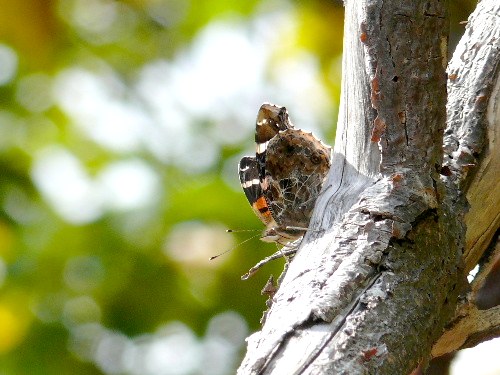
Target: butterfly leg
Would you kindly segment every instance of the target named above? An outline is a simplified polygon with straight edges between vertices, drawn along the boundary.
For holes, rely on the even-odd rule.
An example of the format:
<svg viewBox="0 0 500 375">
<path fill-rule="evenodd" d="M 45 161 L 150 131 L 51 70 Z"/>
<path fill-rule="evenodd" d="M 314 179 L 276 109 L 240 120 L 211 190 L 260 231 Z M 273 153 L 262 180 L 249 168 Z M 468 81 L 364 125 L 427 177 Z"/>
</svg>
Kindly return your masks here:
<svg viewBox="0 0 500 375">
<path fill-rule="evenodd" d="M 256 272 L 266 264 L 274 260 L 284 257 L 288 262 L 288 258 L 294 255 L 297 251 L 297 247 L 285 249 L 285 248 L 280 249 L 276 252 L 260 261 L 254 266 L 245 274 L 241 278 L 242 280 L 246 280 L 256 273 Z"/>
</svg>

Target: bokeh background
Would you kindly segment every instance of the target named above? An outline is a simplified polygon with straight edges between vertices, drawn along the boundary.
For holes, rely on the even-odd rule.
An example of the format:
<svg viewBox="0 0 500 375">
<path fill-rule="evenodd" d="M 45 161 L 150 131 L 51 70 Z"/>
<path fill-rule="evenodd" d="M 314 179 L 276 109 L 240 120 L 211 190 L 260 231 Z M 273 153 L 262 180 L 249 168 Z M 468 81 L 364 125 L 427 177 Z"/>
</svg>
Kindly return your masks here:
<svg viewBox="0 0 500 375">
<path fill-rule="evenodd" d="M 253 264 L 276 249 L 255 239 L 237 245 L 263 229 L 240 190 L 236 166 L 240 156 L 253 154 L 254 119 L 261 103 L 267 101 L 287 106 L 296 126 L 313 131 L 330 145 L 334 139 L 341 75 L 343 9 L 340 1 L 247 0 L 243 1 L 135 0 L 0 0 L 0 375 L 15 374 L 233 374 L 245 350 L 244 338 L 257 328 L 266 300 L 259 292 L 270 274 L 279 275 L 284 263 L 278 260 L 244 282 L 239 279 Z M 464 21 L 475 5 L 473 0 L 452 2 L 452 48 L 461 35 Z M 232 234 L 224 233 L 227 228 L 257 230 Z M 207 258 L 234 247 L 233 251 L 212 261 Z M 456 362 L 454 375 L 469 362 Z"/>
</svg>

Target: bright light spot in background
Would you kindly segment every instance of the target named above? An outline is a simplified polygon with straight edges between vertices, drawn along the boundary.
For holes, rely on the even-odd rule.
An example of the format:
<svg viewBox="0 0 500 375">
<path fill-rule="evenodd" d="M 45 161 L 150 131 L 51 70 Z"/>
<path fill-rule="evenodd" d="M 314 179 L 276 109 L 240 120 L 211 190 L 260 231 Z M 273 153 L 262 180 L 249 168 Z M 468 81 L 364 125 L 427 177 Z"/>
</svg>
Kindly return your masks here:
<svg viewBox="0 0 500 375">
<path fill-rule="evenodd" d="M 209 261 L 210 257 L 229 249 L 234 245 L 232 236 L 225 232 L 225 227 L 219 224 L 211 224 L 209 225 L 193 221 L 180 223 L 173 227 L 170 234 L 167 238 L 164 248 L 164 254 L 178 262 L 194 265 L 195 264 L 206 267 L 209 266 L 219 266 L 220 262 Z"/>
<path fill-rule="evenodd" d="M 86 323 L 99 322 L 101 318 L 101 308 L 94 299 L 89 296 L 80 296 L 67 300 L 65 303 L 62 318 L 64 325 L 69 328 Z"/>
<path fill-rule="evenodd" d="M 274 64 L 272 69 L 276 84 L 280 91 L 283 103 L 290 103 L 289 108 L 290 117 L 295 125 L 299 128 L 303 128 L 309 131 L 315 131 L 317 136 L 319 130 L 318 126 L 320 122 L 331 126 L 333 123 L 331 116 L 328 115 L 326 109 L 331 105 L 329 97 L 321 83 L 321 77 L 319 77 L 319 64 L 316 58 L 309 53 L 302 52 L 285 59 L 279 60 Z M 319 118 L 316 114 L 323 114 L 325 118 Z M 297 93 L 302 93 L 298 103 Z"/>
<path fill-rule="evenodd" d="M 235 354 L 239 352 L 237 348 L 241 347 L 244 340 L 248 333 L 248 327 L 239 315 L 234 312 L 226 312 L 213 317 L 208 325 L 205 342 L 206 349 L 203 361 L 201 362 L 205 364 L 204 370 L 204 374 L 211 374 L 215 375 L 227 372 L 228 363 L 234 368 L 236 368 L 238 359 Z"/>
<path fill-rule="evenodd" d="M 127 38 L 133 33 L 137 24 L 137 15 L 125 4 L 120 2 L 108 0 L 67 0 L 58 2 L 58 9 L 59 16 L 85 40 L 89 43 L 95 45 L 101 45 L 114 42 L 118 40 Z"/>
<path fill-rule="evenodd" d="M 498 355 L 500 352 L 500 338 L 496 338 L 491 340 L 484 342 L 473 348 L 463 350 L 459 351 L 457 355 L 452 362 L 450 374 L 453 375 L 468 375 L 472 374 L 477 375 L 496 375 L 500 374 L 500 363 L 498 360 Z"/>
<path fill-rule="evenodd" d="M 154 203 L 161 194 L 159 186 L 159 177 L 147 163 L 139 159 L 130 159 L 109 164 L 99 173 L 98 182 L 101 191 L 104 197 L 104 202 L 108 208 L 118 210 L 130 210 L 140 208 Z"/>
<path fill-rule="evenodd" d="M 202 347 L 193 333 L 188 327 L 181 323 L 174 322 L 164 327 L 155 334 L 156 338 L 150 342 L 145 351 L 145 361 L 146 373 L 155 374 L 160 374 L 162 373 L 176 375 L 189 374 L 194 373 L 196 369 L 200 364 L 200 360 L 202 351 Z"/>
<path fill-rule="evenodd" d="M 169 130 L 173 127 L 181 129 L 193 119 L 224 121 L 229 118 L 239 120 L 220 134 L 226 140 L 231 136 L 230 141 L 241 140 L 244 135 L 240 132 L 244 129 L 242 119 L 248 116 L 255 117 L 255 103 L 260 103 L 260 97 L 266 97 L 265 67 L 273 44 L 269 39 L 250 32 L 252 25 L 240 22 L 218 21 L 210 24 L 200 32 L 187 49 L 178 53 L 171 61 L 155 61 L 144 66 L 139 75 L 137 87 L 139 93 L 151 107 L 154 116 L 158 118 L 160 123 Z M 280 24 L 274 20 L 273 31 L 279 35 Z"/>
<path fill-rule="evenodd" d="M 13 49 L 8 46 L 4 44 L 0 43 L 0 86 L 7 84 L 12 81 L 15 76 L 17 72 L 18 64 L 18 58 L 16 53 Z"/>
<path fill-rule="evenodd" d="M 125 85 L 110 71 L 102 72 L 98 74 L 78 68 L 71 68 L 60 73 L 56 79 L 54 89 L 56 99 L 62 108 L 68 114 L 83 133 L 101 145 L 111 150 L 122 152 L 138 151 L 143 142 L 144 138 L 148 136 L 148 130 L 151 125 L 150 120 L 142 110 L 136 104 L 127 102 Z"/>
<path fill-rule="evenodd" d="M 129 338 L 119 333 L 109 330 L 98 324 L 83 324 L 71 330 L 69 349 L 82 360 L 92 362 L 107 374 L 120 373 L 132 375 L 187 375 L 192 374 L 221 375 L 234 373 L 238 356 L 248 332 L 246 323 L 239 314 L 229 311 L 218 315 L 211 319 L 206 335 L 200 340 L 185 324 L 178 322 L 171 322 L 159 328 L 156 332 L 134 338 Z"/>
<path fill-rule="evenodd" d="M 124 367 L 126 354 L 131 345 L 131 344 L 126 336 L 117 332 L 109 332 L 105 335 L 104 335 L 98 343 L 96 348 L 95 359 L 96 364 L 104 373 L 113 374 L 120 374 L 125 372 L 126 368 Z"/>
<path fill-rule="evenodd" d="M 179 101 L 192 111 L 194 116 L 204 116 L 212 112 L 225 111 L 227 107 L 232 107 L 244 97 L 244 91 L 255 92 L 264 85 L 264 70 L 266 61 L 269 56 L 270 51 L 261 40 L 254 40 L 248 35 L 247 26 L 238 23 L 218 22 L 207 26 L 194 41 L 189 51 L 179 55 L 173 63 L 181 69 L 173 70 L 176 74 L 172 77 L 173 85 L 172 89 Z M 279 33 L 278 25 L 274 25 L 275 31 Z"/>
<path fill-rule="evenodd" d="M 210 257 L 221 253 L 234 247 L 233 237 L 226 232 L 224 226 L 219 224 L 206 224 L 199 222 L 192 221 L 190 222 L 183 222 L 174 226 L 166 239 L 163 250 L 165 255 L 174 260 L 179 267 L 186 275 L 185 279 L 187 283 L 186 288 L 199 303 L 208 306 L 212 304 L 213 296 L 217 294 L 217 281 L 216 274 L 210 269 L 220 267 L 222 263 L 229 259 L 229 254 L 225 254 L 213 260 L 209 260 Z"/>
<path fill-rule="evenodd" d="M 16 94 L 16 99 L 23 107 L 32 112 L 42 112 L 48 109 L 53 104 L 52 91 L 52 82 L 50 77 L 44 74 L 39 73 L 37 74 L 33 74 L 22 78 L 18 83 Z"/>
<path fill-rule="evenodd" d="M 43 151 L 35 160 L 31 174 L 33 180 L 44 197 L 61 216 L 70 222 L 77 224 L 89 222 L 98 218 L 102 213 L 102 201 L 93 187 L 92 182 L 81 163 L 75 156 L 65 149 L 58 147 L 53 147 Z"/>
<path fill-rule="evenodd" d="M 165 61 L 156 61 L 145 66 L 141 72 L 138 84 L 139 95 L 143 97 L 150 111 L 151 119 L 157 126 L 151 127 L 145 142 L 149 150 L 162 162 L 174 164 L 188 172 L 201 172 L 211 167 L 217 161 L 219 148 L 219 140 L 206 137 L 207 132 L 203 125 L 196 126 L 195 120 L 189 112 L 195 103 L 179 103 L 176 92 L 177 88 L 174 77 L 174 66 Z M 206 113 L 205 116 L 200 116 L 200 120 L 206 122 L 210 120 L 210 114 Z M 200 88 L 196 87 L 195 91 Z"/>
<path fill-rule="evenodd" d="M 93 33 L 101 33 L 107 31 L 116 19 L 116 4 L 114 1 L 90 0 L 78 0 L 73 1 L 72 18 L 73 24 L 86 30 Z"/>
<path fill-rule="evenodd" d="M 63 314 L 64 308 L 68 298 L 67 292 L 59 292 L 57 293 L 49 293 L 45 295 L 40 297 L 32 307 L 32 311 L 35 316 L 42 322 L 46 324 L 56 323 L 60 321 Z"/>
<path fill-rule="evenodd" d="M 69 350 L 73 353 L 80 359 L 83 361 L 91 361 L 95 356 L 98 343 L 109 331 L 108 331 L 98 323 L 90 323 L 86 324 L 83 324 L 73 328 L 70 333 L 71 335 L 68 344 Z"/>
<path fill-rule="evenodd" d="M 58 214 L 68 221 L 77 224 L 87 223 L 96 220 L 107 210 L 128 210 L 141 208 L 154 202 L 159 194 L 159 180 L 155 173 L 146 163 L 136 159 L 109 164 L 101 172 L 96 179 L 92 179 L 78 159 L 67 150 L 60 147 L 54 147 L 43 150 L 35 159 L 31 174 L 35 183 L 42 194 Z"/>
</svg>

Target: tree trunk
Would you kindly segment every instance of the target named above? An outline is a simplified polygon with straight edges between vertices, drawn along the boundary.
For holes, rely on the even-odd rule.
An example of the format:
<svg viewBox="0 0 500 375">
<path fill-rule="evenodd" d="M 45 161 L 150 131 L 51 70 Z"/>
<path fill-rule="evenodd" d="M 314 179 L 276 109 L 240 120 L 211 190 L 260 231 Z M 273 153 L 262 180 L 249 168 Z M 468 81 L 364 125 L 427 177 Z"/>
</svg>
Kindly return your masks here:
<svg viewBox="0 0 500 375">
<path fill-rule="evenodd" d="M 498 76 L 500 35 L 499 8 L 495 0 L 482 1 L 471 19 L 464 39 L 465 49 L 449 66 L 449 100 L 446 108 L 447 11 L 445 3 L 437 0 L 346 0 L 342 96 L 332 168 L 310 224 L 311 231 L 307 233 L 276 294 L 262 330 L 249 337 L 247 353 L 238 374 L 408 374 L 420 364 L 425 365 L 432 355 L 443 354 L 499 332 L 498 311 L 489 308 L 486 323 L 474 324 L 485 317 L 465 294 L 468 287 L 465 275 L 479 261 L 494 238 L 500 216 L 498 184 L 499 160 L 494 141 L 498 133 L 498 123 L 490 120 L 500 109 Z M 488 219 L 479 214 L 481 202 L 475 195 L 478 188 L 489 189 Z M 493 268 L 491 260 L 486 262 L 478 281 Z M 453 344 L 462 339 L 460 345 L 451 345 L 442 333 L 451 334 Z M 443 135 L 446 125 L 445 152 L 443 165 Z M 489 25 L 475 19 L 489 16 Z M 466 222 L 475 232 L 466 231 Z M 490 260 L 499 250 L 491 250 Z M 457 329 L 466 321 L 466 329 Z M 468 199 L 471 206 L 467 219 Z"/>
</svg>

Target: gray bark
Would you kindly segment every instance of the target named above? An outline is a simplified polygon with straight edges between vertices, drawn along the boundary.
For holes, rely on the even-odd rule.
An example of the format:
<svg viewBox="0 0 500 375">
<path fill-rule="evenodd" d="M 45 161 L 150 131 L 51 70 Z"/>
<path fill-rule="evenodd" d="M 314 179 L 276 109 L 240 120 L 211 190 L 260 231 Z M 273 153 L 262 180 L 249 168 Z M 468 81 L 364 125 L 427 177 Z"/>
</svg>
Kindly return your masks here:
<svg viewBox="0 0 500 375">
<path fill-rule="evenodd" d="M 447 128 L 447 139 L 451 140 L 443 169 L 443 134 L 446 124 L 446 101 L 447 9 L 441 1 L 387 0 L 346 0 L 342 97 L 332 167 L 324 191 L 318 200 L 310 228 L 315 229 L 306 235 L 277 292 L 263 328 L 248 339 L 248 351 L 238 374 L 407 374 L 430 358 L 432 347 L 457 315 L 458 297 L 466 285 L 462 252 L 466 249 L 464 217 L 467 207 L 466 196 L 473 174 L 464 174 L 464 164 L 471 173 L 483 154 L 487 125 L 481 120 L 482 131 L 471 142 L 482 146 L 474 148 L 473 157 L 462 164 L 448 156 L 463 152 L 463 148 L 452 148 L 463 136 L 455 125 Z M 493 80 L 481 94 L 488 104 L 498 72 L 498 42 L 490 41 L 497 53 Z M 482 1 L 496 11 L 498 20 L 498 7 L 491 1 Z"/>
<path fill-rule="evenodd" d="M 434 357 L 459 349 L 473 346 L 490 338 L 500 336 L 500 306 L 483 309 L 476 307 L 476 299 L 486 278 L 492 271 L 496 263 L 500 262 L 500 244 L 498 244 L 498 230 L 500 223 L 500 149 L 498 145 L 500 138 L 500 2 L 493 0 L 483 1 L 469 18 L 465 33 L 456 49 L 448 67 L 448 76 L 447 127 L 444 140 L 444 168 L 448 170 L 449 177 L 447 181 L 451 196 L 466 197 L 468 210 L 457 210 L 456 215 L 462 215 L 467 229 L 465 239 L 464 256 L 465 270 L 470 272 L 479 262 L 481 267 L 470 287 L 470 292 L 460 300 L 454 317 L 448 325 L 447 330 L 434 346 L 432 352 Z"/>
</svg>

